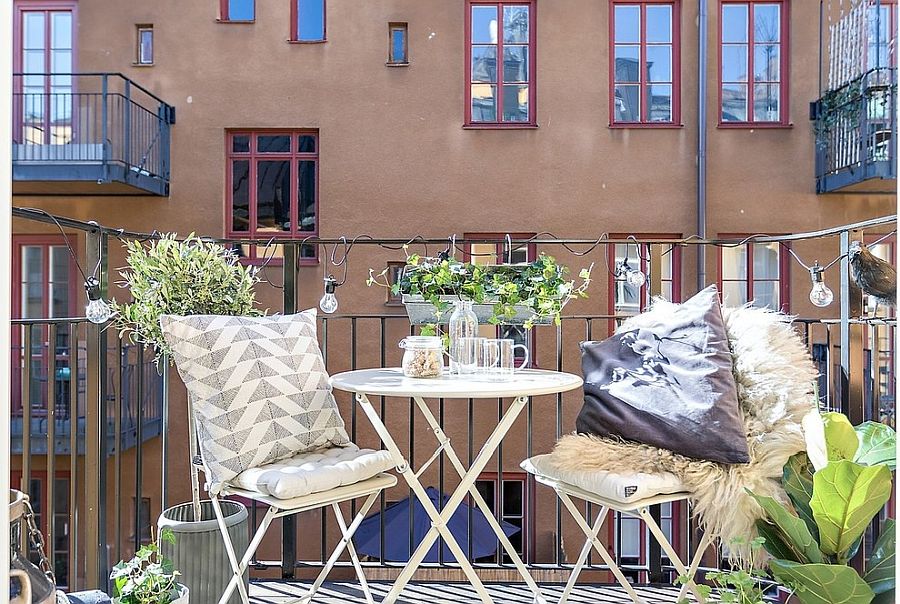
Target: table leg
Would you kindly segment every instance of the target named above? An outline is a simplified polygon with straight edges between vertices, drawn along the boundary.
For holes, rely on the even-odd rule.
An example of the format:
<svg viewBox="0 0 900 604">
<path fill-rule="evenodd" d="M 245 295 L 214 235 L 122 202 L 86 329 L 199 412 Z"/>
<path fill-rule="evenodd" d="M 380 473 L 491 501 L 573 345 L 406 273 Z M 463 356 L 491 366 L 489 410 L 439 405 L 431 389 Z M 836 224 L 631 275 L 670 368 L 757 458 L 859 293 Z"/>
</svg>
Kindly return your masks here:
<svg viewBox="0 0 900 604">
<path fill-rule="evenodd" d="M 382 604 L 393 604 L 414 574 L 438 536 L 442 537 L 464 573 L 484 603 L 493 604 L 493 601 L 454 537 L 447 527 L 446 522 L 461 499 L 456 502 L 445 518 L 437 511 L 420 482 L 402 454 L 371 403 L 364 394 L 357 394 L 356 399 L 360 404 L 383 443 L 397 465 L 397 470 L 406 481 L 430 518 L 432 526 L 405 566 L 389 592 L 385 597 Z M 452 497 L 445 508 L 445 513 L 452 503 Z"/>
<path fill-rule="evenodd" d="M 510 557 L 519 573 L 534 595 L 536 603 L 541 603 L 545 601 L 538 586 L 510 541 L 503 531 L 501 526 L 478 490 L 474 486 L 474 480 L 469 488 L 469 493 L 477 507 L 482 512 L 501 544 L 504 550 Z M 465 479 L 467 473 L 465 468 L 433 414 L 422 398 L 415 398 L 416 403 L 432 430 L 446 455 L 461 479 Z M 518 397 L 514 402 L 507 414 L 514 413 L 513 422 L 522 408 L 528 402 L 526 397 Z"/>
</svg>

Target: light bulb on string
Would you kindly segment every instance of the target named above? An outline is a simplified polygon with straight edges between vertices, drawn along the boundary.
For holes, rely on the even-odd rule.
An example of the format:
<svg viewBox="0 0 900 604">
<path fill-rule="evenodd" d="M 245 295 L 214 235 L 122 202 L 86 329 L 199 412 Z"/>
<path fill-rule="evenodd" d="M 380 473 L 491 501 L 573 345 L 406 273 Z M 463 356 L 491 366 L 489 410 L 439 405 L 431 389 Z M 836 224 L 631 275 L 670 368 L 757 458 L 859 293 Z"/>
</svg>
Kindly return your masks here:
<svg viewBox="0 0 900 604">
<path fill-rule="evenodd" d="M 327 314 L 333 314 L 338 309 L 338 302 L 334 293 L 337 285 L 333 276 L 324 277 L 324 293 L 319 302 L 320 309 Z"/>
<path fill-rule="evenodd" d="M 818 307 L 823 308 L 828 306 L 833 302 L 834 296 L 833 291 L 824 283 L 824 269 L 816 262 L 810 269 L 812 288 L 809 295 L 810 302 Z"/>
<path fill-rule="evenodd" d="M 646 277 L 644 273 L 638 269 L 630 267 L 627 257 L 621 263 L 617 272 L 619 276 L 624 276 L 627 283 L 632 286 L 638 288 L 643 287 L 646 282 Z"/>
<path fill-rule="evenodd" d="M 85 284 L 88 301 L 85 312 L 88 320 L 95 324 L 102 324 L 108 321 L 112 315 L 112 311 L 108 304 L 102 298 L 100 288 L 100 284 L 96 277 L 90 277 Z"/>
</svg>

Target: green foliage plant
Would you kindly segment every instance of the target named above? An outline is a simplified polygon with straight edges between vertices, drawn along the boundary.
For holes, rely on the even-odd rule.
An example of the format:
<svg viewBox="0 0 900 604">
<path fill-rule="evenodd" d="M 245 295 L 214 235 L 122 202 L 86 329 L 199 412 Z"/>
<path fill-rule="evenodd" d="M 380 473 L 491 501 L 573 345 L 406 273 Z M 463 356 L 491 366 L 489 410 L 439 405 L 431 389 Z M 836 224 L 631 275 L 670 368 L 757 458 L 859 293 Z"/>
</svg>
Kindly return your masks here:
<svg viewBox="0 0 900 604">
<path fill-rule="evenodd" d="M 121 561 L 113 567 L 110 576 L 113 593 L 113 604 L 169 604 L 179 597 L 181 587 L 176 580 L 180 573 L 174 569 L 173 562 L 162 555 L 156 541 L 141 547 L 130 561 Z M 174 533 L 169 529 L 164 529 L 159 536 L 161 540 L 171 543 L 175 541 Z"/>
<path fill-rule="evenodd" d="M 772 557 L 768 564 L 770 571 L 779 582 L 793 589 L 802 604 L 863 604 L 892 602 L 894 598 L 895 525 L 891 519 L 885 522 L 881 536 L 875 544 L 865 573 L 861 574 L 849 564 L 858 551 L 866 530 L 888 500 L 892 490 L 892 471 L 896 466 L 896 433 L 886 425 L 870 422 L 854 427 L 843 414 L 826 412 L 823 417 L 828 464 L 815 471 L 805 452 L 793 456 L 784 467 L 782 484 L 792 504 L 791 508 L 785 507 L 770 497 L 753 496 L 765 512 L 765 518 L 757 523 L 758 532 L 765 540 L 765 548 Z"/>
<path fill-rule="evenodd" d="M 178 240 L 175 234 L 166 234 L 148 244 L 134 240 L 126 241 L 128 267 L 120 271 L 121 280 L 118 285 L 129 290 L 133 301 L 124 303 L 111 301 L 120 338 L 128 335 L 133 342 L 155 349 L 157 363 L 163 355 L 172 352 L 163 337 L 159 319 L 162 314 L 180 315 L 207 314 L 245 316 L 257 316 L 265 313 L 255 308 L 255 295 L 254 286 L 258 281 L 254 268 L 242 265 L 236 253 L 218 244 L 202 240 L 193 233 L 183 240 Z"/>
<path fill-rule="evenodd" d="M 764 538 L 758 537 L 749 543 L 750 558 L 737 567 L 728 570 L 712 571 L 706 573 L 705 578 L 711 585 L 697 583 L 697 592 L 708 602 L 713 589 L 719 590 L 718 601 L 725 604 L 765 604 L 765 581 L 767 577 L 766 573 L 759 569 L 759 558 L 762 553 Z M 683 585 L 689 581 L 689 576 L 679 576 L 676 582 Z M 739 546 L 743 545 L 747 542 L 739 538 L 732 540 L 732 545 Z M 689 604 L 690 600 L 684 599 L 677 604 Z"/>
</svg>

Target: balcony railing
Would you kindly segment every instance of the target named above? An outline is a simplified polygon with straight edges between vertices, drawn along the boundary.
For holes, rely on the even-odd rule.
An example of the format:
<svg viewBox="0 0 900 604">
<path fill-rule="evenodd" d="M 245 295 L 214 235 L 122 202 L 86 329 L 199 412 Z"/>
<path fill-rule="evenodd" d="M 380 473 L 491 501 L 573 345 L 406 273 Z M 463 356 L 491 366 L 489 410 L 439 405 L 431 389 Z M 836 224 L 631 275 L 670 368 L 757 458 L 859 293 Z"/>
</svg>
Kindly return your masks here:
<svg viewBox="0 0 900 604">
<path fill-rule="evenodd" d="M 168 195 L 170 168 L 170 127 L 175 117 L 174 108 L 141 86 L 120 74 L 109 73 L 56 74 L 42 73 L 13 74 L 13 166 L 14 194 L 50 194 L 54 193 Z"/>
<path fill-rule="evenodd" d="M 870 70 L 858 78 L 827 94 L 813 104 L 811 113 L 815 121 L 816 141 L 816 193 L 849 192 L 867 193 L 876 192 L 890 192 L 896 189 L 896 106 L 897 85 L 895 68 L 879 68 Z"/>
</svg>

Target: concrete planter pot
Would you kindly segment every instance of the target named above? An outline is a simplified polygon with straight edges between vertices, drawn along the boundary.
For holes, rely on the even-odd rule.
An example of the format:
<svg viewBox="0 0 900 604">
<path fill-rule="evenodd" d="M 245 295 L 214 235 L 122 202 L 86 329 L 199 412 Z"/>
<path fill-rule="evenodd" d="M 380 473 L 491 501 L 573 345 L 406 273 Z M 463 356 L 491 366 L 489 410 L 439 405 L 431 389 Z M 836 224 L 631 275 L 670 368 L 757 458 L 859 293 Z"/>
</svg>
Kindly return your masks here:
<svg viewBox="0 0 900 604">
<path fill-rule="evenodd" d="M 403 294 L 402 300 L 412 325 L 433 324 L 448 324 L 450 316 L 453 312 L 452 301 L 460 299 L 453 295 L 441 296 L 441 300 L 450 303 L 450 307 L 437 318 L 435 306 L 428 302 L 420 295 Z M 533 311 L 527 306 L 516 306 L 516 316 L 504 318 L 501 324 L 508 325 L 521 325 L 530 319 L 533 324 L 550 324 L 553 320 L 552 316 L 536 318 Z M 493 311 L 494 305 L 488 301 L 481 304 L 473 304 L 473 310 L 480 324 L 489 324 Z"/>
<path fill-rule="evenodd" d="M 190 591 L 188 587 L 183 584 L 179 584 L 179 594 L 177 598 L 173 600 L 171 600 L 169 604 L 189 604 L 189 597 Z"/>
<path fill-rule="evenodd" d="M 161 553 L 172 560 L 175 568 L 181 572 L 181 582 L 190 594 L 191 604 L 216 604 L 233 574 L 217 523 L 211 502 L 202 500 L 200 520 L 194 521 L 193 504 L 189 502 L 165 509 L 159 518 L 157 525 L 160 531 L 165 528 L 172 529 L 176 543 L 160 542 Z M 237 502 L 224 500 L 221 504 L 232 542 L 239 557 L 245 552 L 248 545 L 248 513 L 245 506 Z M 227 603 L 237 604 L 241 602 L 239 593 L 237 589 Z M 187 592 L 183 601 L 179 598 L 176 604 L 187 604 Z M 245 585 L 249 584 L 249 571 L 244 576 Z"/>
</svg>

